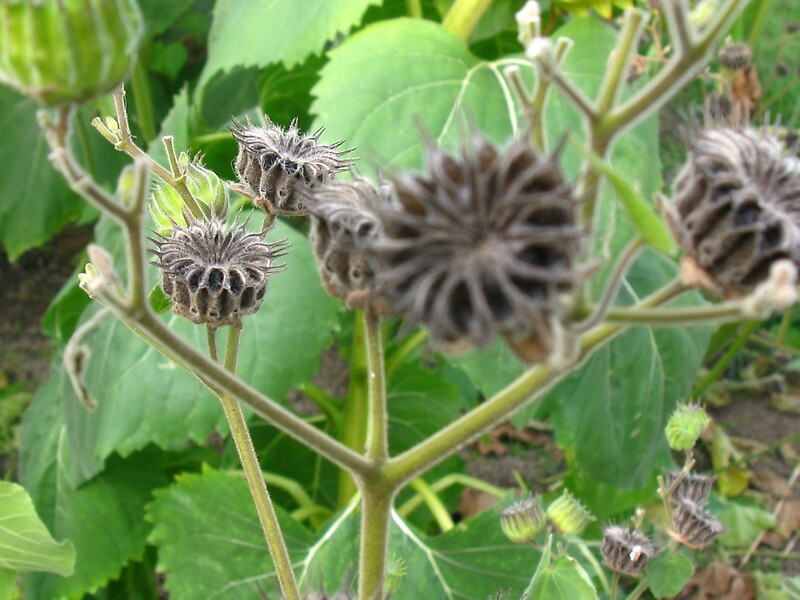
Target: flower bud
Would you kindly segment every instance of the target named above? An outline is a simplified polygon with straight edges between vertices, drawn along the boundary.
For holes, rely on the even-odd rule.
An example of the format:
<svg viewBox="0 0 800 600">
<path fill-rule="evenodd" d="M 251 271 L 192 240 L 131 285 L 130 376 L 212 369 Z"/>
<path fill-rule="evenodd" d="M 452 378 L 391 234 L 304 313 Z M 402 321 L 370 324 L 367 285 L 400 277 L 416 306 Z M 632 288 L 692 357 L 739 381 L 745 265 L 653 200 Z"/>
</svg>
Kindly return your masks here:
<svg viewBox="0 0 800 600">
<path fill-rule="evenodd" d="M 501 528 L 508 539 L 516 543 L 524 543 L 533 542 L 546 525 L 546 520 L 541 499 L 538 495 L 527 497 L 517 501 L 506 508 L 499 513 Z"/>
<path fill-rule="evenodd" d="M 186 152 L 182 152 L 177 160 L 187 188 L 196 202 L 201 214 L 193 215 L 198 219 L 227 214 L 229 203 L 228 193 L 220 177 L 202 165 L 200 156 L 192 160 Z M 162 235 L 170 235 L 174 222 L 185 227 L 187 223 L 184 213 L 190 210 L 181 194 L 167 183 L 161 182 L 154 186 L 149 206 L 155 225 L 155 230 Z"/>
<path fill-rule="evenodd" d="M 82 102 L 111 91 L 124 80 L 136 51 L 142 32 L 142 19 L 136 0 L 19 0 L 15 2 L 0 2 L 0 80 L 35 98 L 42 104 L 48 107 L 71 102 Z"/>
<path fill-rule="evenodd" d="M 693 447 L 710 422 L 710 419 L 703 408 L 697 404 L 683 404 L 678 406 L 669 419 L 666 428 L 666 435 L 669 446 L 675 451 L 687 450 Z"/>
<path fill-rule="evenodd" d="M 524 48 L 532 41 L 531 40 L 541 35 L 541 13 L 539 5 L 536 0 L 528 0 L 524 6 L 515 15 L 518 27 L 518 39 Z"/>
<path fill-rule="evenodd" d="M 609 526 L 604 529 L 601 550 L 604 563 L 611 571 L 633 576 L 638 576 L 643 572 L 648 562 L 655 554 L 655 549 L 652 543 L 643 533 L 618 526 Z"/>
<path fill-rule="evenodd" d="M 594 518 L 585 506 L 579 501 L 566 489 L 559 498 L 549 505 L 546 512 L 547 516 L 556 528 L 563 534 L 579 535 Z"/>
<path fill-rule="evenodd" d="M 718 55 L 722 66 L 727 69 L 734 71 L 745 69 L 752 63 L 753 54 L 749 46 L 745 43 L 738 43 L 734 44 L 729 42 L 724 45 L 719 51 Z"/>
</svg>

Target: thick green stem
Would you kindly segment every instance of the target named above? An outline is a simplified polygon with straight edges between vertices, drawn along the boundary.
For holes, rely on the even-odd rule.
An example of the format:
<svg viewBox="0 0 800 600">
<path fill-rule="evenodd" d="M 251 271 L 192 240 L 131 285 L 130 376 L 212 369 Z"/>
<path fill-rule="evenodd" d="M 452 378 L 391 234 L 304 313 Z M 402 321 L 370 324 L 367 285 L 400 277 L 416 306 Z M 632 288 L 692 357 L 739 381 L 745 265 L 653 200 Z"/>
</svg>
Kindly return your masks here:
<svg viewBox="0 0 800 600">
<path fill-rule="evenodd" d="M 440 529 L 443 533 L 449 531 L 455 526 L 451 516 L 445 505 L 430 485 L 422 478 L 416 478 L 410 482 L 410 487 L 417 492 L 418 496 L 427 506 L 437 523 Z"/>
<path fill-rule="evenodd" d="M 628 10 L 625 14 L 625 19 L 617 41 L 616 47 L 612 54 L 612 59 L 604 75 L 596 103 L 598 114 L 602 115 L 609 111 L 617 102 L 624 83 L 631 59 L 635 53 L 641 33 L 647 18 L 647 14 L 640 10 Z"/>
<path fill-rule="evenodd" d="M 466 42 L 469 38 L 483 15 L 492 3 L 492 0 L 455 0 L 449 11 L 445 16 L 442 23 L 443 26 L 462 40 Z"/>
<path fill-rule="evenodd" d="M 638 324 L 665 324 L 674 325 L 695 323 L 704 324 L 728 320 L 738 320 L 742 318 L 742 308 L 738 303 L 732 302 L 719 305 L 679 308 L 657 308 L 649 309 L 621 307 L 610 308 L 605 316 L 607 322 Z"/>
<path fill-rule="evenodd" d="M 381 487 L 362 481 L 360 487 L 362 495 L 361 508 L 361 527 L 359 560 L 358 599 L 363 600 L 383 600 L 384 586 L 388 556 L 388 544 L 391 527 L 391 510 L 394 494 L 394 490 Z"/>
<path fill-rule="evenodd" d="M 369 401 L 368 432 L 366 442 L 366 457 L 380 464 L 388 455 L 388 423 L 384 358 L 380 315 L 371 305 L 364 309 L 363 316 L 364 320 L 365 346 L 367 357 Z"/>
<path fill-rule="evenodd" d="M 609 595 L 610 600 L 617 600 L 618 591 L 619 585 L 620 575 L 618 572 L 614 572 L 612 576 L 611 583 L 611 587 Z"/>
<path fill-rule="evenodd" d="M 287 600 L 301 600 L 285 541 L 272 502 L 267 489 L 245 419 L 238 402 L 226 393 L 219 396 L 255 506 L 261 527 L 265 537 L 278 579 L 282 594 Z M 236 370 L 240 335 L 240 328 L 230 326 L 224 361 L 224 367 L 233 374 Z M 210 354 L 216 356 L 215 336 L 209 331 L 208 341 Z"/>
<path fill-rule="evenodd" d="M 542 392 L 568 373 L 569 369 L 558 368 L 551 364 L 543 364 L 532 368 L 491 398 L 430 437 L 403 453 L 388 460 L 382 470 L 381 479 L 387 485 L 402 485 L 456 451 L 460 446 L 481 433 L 493 424 L 500 421 L 517 409 L 542 396 Z M 595 350 L 625 329 L 624 325 L 604 324 L 589 331 L 581 337 L 578 361 L 584 360 Z M 665 287 L 641 302 L 638 306 L 645 308 L 661 305 L 686 290 L 678 281 Z"/>
<path fill-rule="evenodd" d="M 421 0 L 406 0 L 406 11 L 408 16 L 412 18 L 423 18 L 423 12 L 421 2 Z"/>
</svg>

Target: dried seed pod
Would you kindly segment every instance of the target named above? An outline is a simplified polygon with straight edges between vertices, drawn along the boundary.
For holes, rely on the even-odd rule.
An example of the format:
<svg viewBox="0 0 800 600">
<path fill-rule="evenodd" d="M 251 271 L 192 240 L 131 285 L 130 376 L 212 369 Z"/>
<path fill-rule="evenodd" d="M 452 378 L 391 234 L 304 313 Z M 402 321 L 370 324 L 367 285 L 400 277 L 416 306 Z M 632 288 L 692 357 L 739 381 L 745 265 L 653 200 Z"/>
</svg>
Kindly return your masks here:
<svg viewBox="0 0 800 600">
<path fill-rule="evenodd" d="M 696 283 L 720 291 L 729 297 L 738 297 L 748 294 L 760 283 L 768 278 L 772 264 L 781 259 L 788 259 L 800 267 L 800 159 L 787 151 L 780 141 L 768 133 L 751 128 L 713 128 L 696 133 L 691 141 L 691 156 L 676 180 L 673 203 L 664 205 L 667 219 L 684 253 L 684 275 L 687 282 Z"/>
<path fill-rule="evenodd" d="M 638 576 L 643 572 L 648 562 L 655 554 L 655 549 L 648 537 L 637 531 L 618 526 L 609 526 L 604 529 L 601 550 L 604 563 L 612 571 L 633 576 Z"/>
<path fill-rule="evenodd" d="M 377 274 L 379 286 L 390 304 L 412 322 L 427 325 L 432 343 L 450 351 L 488 345 L 497 333 L 502 334 L 518 354 L 531 363 L 550 355 L 556 344 L 563 306 L 562 295 L 573 290 L 579 277 L 576 262 L 582 233 L 576 223 L 576 203 L 571 186 L 564 180 L 556 155 L 539 157 L 525 140 L 515 140 L 502 152 L 478 134 L 454 156 L 429 146 L 426 159 L 428 175 L 405 174 L 394 177 L 395 202 L 378 210 L 383 231 L 372 247 L 382 264 Z"/>
<path fill-rule="evenodd" d="M 164 291 L 175 303 L 174 311 L 197 323 L 206 323 L 213 326 L 227 325 L 239 325 L 242 316 L 256 312 L 263 301 L 268 277 L 284 267 L 274 262 L 289 250 L 285 241 L 269 244 L 262 242 L 262 234 L 248 232 L 243 224 L 235 224 L 226 229 L 224 217 L 215 216 L 198 220 L 188 212 L 183 215 L 187 221 L 186 227 L 174 223 L 171 235 L 150 240 L 157 246 L 150 251 L 158 258 L 151 263 L 161 269 L 161 283 Z"/>
<path fill-rule="evenodd" d="M 713 541 L 726 528 L 709 512 L 704 510 L 696 503 L 688 499 L 682 499 L 677 504 L 672 513 L 674 529 L 669 532 L 676 540 L 694 549 L 702 549 Z"/>
<path fill-rule="evenodd" d="M 499 513 L 501 528 L 508 539 L 516 543 L 526 543 L 535 541 L 536 537 L 544 528 L 547 523 L 541 498 L 537 495 L 524 498 L 513 503 Z"/>
<path fill-rule="evenodd" d="M 686 474 L 672 491 L 670 495 L 670 500 L 677 503 L 685 499 L 690 500 L 701 507 L 707 503 L 711 489 L 717 477 L 690 472 Z M 667 489 L 671 488 L 673 484 L 682 473 L 678 471 L 671 471 L 666 473 L 665 485 Z"/>
<path fill-rule="evenodd" d="M 735 71 L 744 69 L 751 65 L 753 56 L 751 48 L 745 43 L 726 43 L 719 51 L 718 55 L 722 66 L 727 69 Z"/>
<path fill-rule="evenodd" d="M 296 118 L 287 129 L 283 129 L 265 117 L 266 123 L 265 127 L 257 127 L 249 121 L 244 125 L 235 119 L 229 129 L 240 147 L 234 166 L 238 178 L 246 187 L 257 206 L 272 214 L 298 215 L 307 213 L 300 190 L 327 182 L 337 173 L 349 167 L 354 160 L 343 156 L 352 150 L 340 151 L 341 141 L 331 145 L 320 144 L 319 138 L 322 133 L 322 128 L 310 135 L 303 135 L 298 131 Z"/>
<path fill-rule="evenodd" d="M 10 2 L 6 0 L 0 3 L 0 80 L 35 98 L 43 105 L 49 107 L 72 102 L 82 102 L 111 91 L 123 81 L 134 57 L 143 31 L 143 20 L 136 0 L 19 0 Z"/>
<path fill-rule="evenodd" d="M 304 201 L 312 217 L 311 240 L 317 264 L 323 283 L 330 294 L 343 300 L 349 308 L 363 306 L 374 299 L 374 260 L 367 248 L 369 242 L 378 235 L 379 225 L 374 208 L 390 201 L 392 188 L 387 184 L 374 185 L 365 179 L 358 179 L 351 183 L 333 182 L 313 190 L 313 199 Z"/>
</svg>

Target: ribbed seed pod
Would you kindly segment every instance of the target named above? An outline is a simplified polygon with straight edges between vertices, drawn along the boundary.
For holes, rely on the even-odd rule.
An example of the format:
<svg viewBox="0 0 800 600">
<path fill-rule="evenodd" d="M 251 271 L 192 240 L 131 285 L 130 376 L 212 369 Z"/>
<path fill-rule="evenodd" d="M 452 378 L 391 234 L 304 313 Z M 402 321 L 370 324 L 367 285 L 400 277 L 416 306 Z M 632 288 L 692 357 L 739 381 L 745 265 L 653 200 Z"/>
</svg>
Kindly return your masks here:
<svg viewBox="0 0 800 600">
<path fill-rule="evenodd" d="M 516 543 L 526 543 L 535 541 L 538 534 L 543 530 L 547 523 L 541 497 L 537 495 L 524 498 L 513 503 L 499 513 L 501 528 L 508 539 Z"/>
<path fill-rule="evenodd" d="M 718 55 L 722 66 L 727 69 L 734 71 L 744 69 L 751 65 L 753 56 L 752 51 L 746 43 L 726 43 L 719 51 Z"/>
<path fill-rule="evenodd" d="M 286 242 L 268 244 L 261 241 L 262 234 L 248 232 L 242 223 L 226 228 L 224 217 L 214 216 L 201 220 L 185 212 L 187 223 L 185 227 L 175 223 L 171 235 L 150 240 L 157 246 L 150 251 L 158 258 L 151 263 L 161 269 L 162 290 L 175 302 L 175 311 L 196 323 L 206 323 L 213 326 L 239 325 L 242 316 L 256 312 L 263 301 L 269 276 L 281 269 L 284 265 L 276 265 L 275 260 L 289 251 Z"/>
<path fill-rule="evenodd" d="M 677 504 L 672 513 L 672 517 L 675 529 L 669 533 L 678 541 L 694 549 L 701 549 L 709 544 L 721 533 L 726 529 L 710 512 L 704 510 L 696 503 L 688 499 L 682 499 Z"/>
<path fill-rule="evenodd" d="M 432 343 L 450 351 L 488 345 L 499 332 L 521 357 L 532 363 L 552 353 L 563 308 L 562 295 L 574 289 L 578 278 L 576 263 L 582 233 L 576 223 L 576 203 L 571 186 L 563 179 L 556 155 L 539 157 L 525 140 L 515 140 L 502 152 L 478 134 L 454 156 L 429 146 L 426 159 L 428 175 L 405 174 L 393 178 L 396 202 L 379 210 L 383 232 L 372 247 L 382 263 L 377 275 L 379 287 L 392 307 L 413 323 L 421 323 L 428 327 Z"/>
<path fill-rule="evenodd" d="M 311 241 L 318 269 L 324 285 L 330 294 L 343 300 L 348 307 L 353 308 L 363 306 L 374 299 L 374 260 L 367 248 L 369 242 L 377 236 L 380 228 L 375 211 L 376 207 L 391 201 L 391 189 L 388 184 L 374 185 L 366 179 L 356 179 L 353 183 L 333 182 L 314 189 L 312 198 L 303 202 L 308 206 L 312 221 Z"/>
<path fill-rule="evenodd" d="M 302 189 L 312 187 L 327 182 L 337 173 L 349 167 L 354 161 L 344 156 L 352 150 L 339 151 L 342 141 L 329 145 L 321 144 L 318 139 L 322 133 L 322 128 L 310 135 L 304 135 L 299 132 L 296 119 L 285 130 L 265 117 L 266 127 L 257 127 L 248 120 L 244 125 L 235 119 L 229 129 L 240 147 L 234 166 L 238 178 L 246 186 L 256 205 L 272 214 L 297 215 L 306 214 L 307 210 L 303 203 Z"/>
<path fill-rule="evenodd" d="M 678 451 L 692 448 L 710 423 L 710 418 L 701 405 L 693 403 L 679 404 L 668 420 L 665 429 L 666 438 L 671 449 Z"/>
<path fill-rule="evenodd" d="M 685 255 L 684 272 L 692 272 L 695 281 L 720 291 L 729 297 L 739 297 L 747 294 L 768 278 L 772 264 L 781 259 L 788 259 L 800 267 L 800 159 L 786 150 L 782 143 L 770 134 L 751 128 L 713 128 L 696 133 L 691 142 L 691 156 L 676 180 L 672 204 L 664 206 L 668 221 Z"/>
<path fill-rule="evenodd" d="M 609 526 L 604 529 L 601 550 L 604 563 L 612 571 L 633 576 L 638 576 L 643 572 L 648 562 L 655 554 L 655 549 L 648 537 L 637 531 L 618 526 Z"/>
<path fill-rule="evenodd" d="M 48 107 L 71 102 L 82 102 L 112 90 L 124 80 L 136 51 L 143 29 L 143 19 L 135 0 L 6 0 L 0 3 L 0 80 L 35 98 L 42 104 Z"/>
<path fill-rule="evenodd" d="M 563 534 L 579 535 L 594 518 L 585 506 L 578 500 L 566 489 L 561 495 L 548 506 L 546 512 L 547 516 L 555 527 Z"/>
<path fill-rule="evenodd" d="M 675 488 L 670 495 L 670 500 L 677 503 L 685 499 L 690 500 L 702 508 L 707 502 L 716 477 L 691 472 L 685 475 Z M 671 471 L 666 473 L 665 486 L 669 489 L 681 474 L 681 472 Z"/>
</svg>

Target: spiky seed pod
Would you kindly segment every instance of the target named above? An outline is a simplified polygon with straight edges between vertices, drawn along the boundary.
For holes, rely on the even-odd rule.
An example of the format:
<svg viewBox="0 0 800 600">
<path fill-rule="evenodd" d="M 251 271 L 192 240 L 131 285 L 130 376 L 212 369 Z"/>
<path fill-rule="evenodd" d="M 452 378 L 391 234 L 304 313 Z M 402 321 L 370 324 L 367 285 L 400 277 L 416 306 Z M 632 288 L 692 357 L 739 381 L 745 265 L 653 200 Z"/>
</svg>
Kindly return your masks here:
<svg viewBox="0 0 800 600">
<path fill-rule="evenodd" d="M 548 506 L 546 513 L 548 517 L 553 524 L 561 533 L 566 534 L 579 535 L 594 518 L 585 506 L 571 494 L 567 489 L 562 494 Z"/>
<path fill-rule="evenodd" d="M 679 175 L 674 186 L 674 201 L 664 208 L 672 229 L 684 253 L 684 273 L 686 279 L 722 292 L 729 297 L 739 297 L 747 294 L 769 277 L 771 265 L 780 259 L 788 259 L 800 267 L 800 159 L 787 150 L 780 141 L 768 133 L 751 128 L 713 128 L 696 133 L 691 141 L 691 156 Z"/>
<path fill-rule="evenodd" d="M 82 102 L 111 91 L 124 80 L 136 51 L 143 29 L 143 19 L 135 0 L 6 0 L 0 3 L 0 80 L 35 98 L 43 105 L 49 107 L 72 102 Z"/>
<path fill-rule="evenodd" d="M 384 232 L 372 246 L 382 265 L 377 274 L 379 287 L 392 307 L 412 322 L 427 325 L 433 345 L 456 351 L 489 344 L 499 332 L 522 358 L 532 363 L 550 354 L 555 346 L 559 318 L 564 310 L 562 295 L 573 290 L 579 277 L 576 264 L 582 233 L 576 223 L 576 202 L 571 186 L 564 180 L 556 155 L 539 157 L 525 140 L 515 140 L 504 150 L 499 150 L 478 134 L 455 157 L 429 145 L 426 157 L 427 175 L 404 174 L 393 178 L 396 202 L 378 211 Z"/>
<path fill-rule="evenodd" d="M 248 120 L 245 125 L 234 119 L 229 129 L 240 148 L 234 166 L 238 178 L 248 189 L 256 205 L 272 214 L 297 215 L 306 214 L 307 210 L 303 203 L 304 195 L 300 191 L 329 181 L 335 174 L 351 166 L 354 160 L 344 156 L 352 150 L 339 151 L 342 141 L 329 145 L 319 143 L 322 128 L 309 135 L 304 135 L 299 132 L 296 118 L 287 129 L 283 129 L 265 116 L 266 123 L 264 127 L 255 126 Z"/>
<path fill-rule="evenodd" d="M 744 69 L 751 65 L 753 56 L 751 48 L 745 43 L 726 43 L 719 51 L 718 55 L 722 66 L 727 69 L 735 71 Z"/>
<path fill-rule="evenodd" d="M 269 244 L 263 242 L 261 233 L 249 233 L 243 224 L 235 224 L 226 229 L 224 215 L 198 219 L 186 212 L 187 226 L 174 223 L 171 235 L 151 239 L 157 248 L 150 250 L 158 258 L 151 263 L 161 269 L 161 283 L 164 291 L 175 303 L 174 311 L 197 323 L 206 323 L 213 326 L 240 325 L 241 317 L 256 312 L 263 301 L 268 277 L 284 267 L 274 262 L 289 250 L 285 241 Z"/>
<path fill-rule="evenodd" d="M 366 179 L 356 179 L 353 183 L 333 182 L 314 189 L 313 199 L 305 201 L 311 216 L 311 242 L 322 281 L 330 294 L 343 300 L 349 308 L 361 307 L 374 300 L 374 259 L 368 249 L 369 242 L 377 236 L 380 228 L 375 210 L 379 206 L 391 201 L 391 187 L 387 184 L 374 185 Z"/>
<path fill-rule="evenodd" d="M 700 404 L 691 403 L 689 404 L 681 404 L 677 407 L 668 420 L 665 431 L 669 447 L 677 451 L 690 449 L 695 445 L 700 436 L 710 423 L 710 418 Z"/>
<path fill-rule="evenodd" d="M 648 537 L 637 531 L 618 526 L 609 526 L 604 529 L 601 552 L 605 565 L 612 571 L 633 576 L 638 576 L 643 572 L 648 562 L 655 554 L 655 549 Z"/>
<path fill-rule="evenodd" d="M 546 519 L 541 497 L 537 495 L 524 498 L 513 503 L 499 513 L 501 528 L 508 539 L 516 543 L 524 543 L 533 542 L 546 525 Z"/>
<path fill-rule="evenodd" d="M 701 549 L 708 545 L 721 533 L 726 529 L 710 512 L 704 510 L 696 503 L 688 499 L 682 499 L 677 504 L 672 513 L 674 529 L 669 532 L 676 540 L 694 549 Z"/>
<path fill-rule="evenodd" d="M 670 495 L 670 500 L 676 503 L 684 499 L 690 500 L 702 508 L 707 502 L 716 477 L 692 472 L 685 475 L 678 484 L 672 491 Z M 666 473 L 666 477 L 665 484 L 667 489 L 671 488 L 676 480 L 682 473 L 678 471 L 671 471 Z"/>
</svg>

